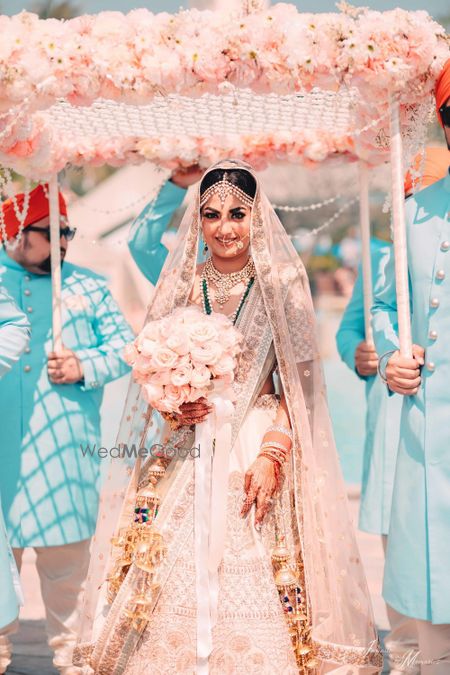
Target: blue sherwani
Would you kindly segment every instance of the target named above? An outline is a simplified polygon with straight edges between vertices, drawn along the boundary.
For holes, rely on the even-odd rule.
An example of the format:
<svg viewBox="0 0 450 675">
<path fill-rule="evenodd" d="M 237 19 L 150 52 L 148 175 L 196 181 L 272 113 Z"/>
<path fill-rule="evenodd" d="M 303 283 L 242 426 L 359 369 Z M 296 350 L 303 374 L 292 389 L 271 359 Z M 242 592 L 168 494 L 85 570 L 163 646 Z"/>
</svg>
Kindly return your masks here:
<svg viewBox="0 0 450 675">
<path fill-rule="evenodd" d="M 422 370 L 422 384 L 417 395 L 404 398 L 384 582 L 384 597 L 389 604 L 407 616 L 437 623 L 450 623 L 450 427 L 449 422 L 450 400 L 450 237 L 450 175 L 418 193 L 406 201 L 407 242 L 411 299 L 413 341 L 426 349 L 426 363 Z M 394 265 L 392 254 L 386 269 L 386 282 L 376 295 L 373 311 L 374 336 L 379 355 L 398 348 Z"/>
<path fill-rule="evenodd" d="M 47 354 L 52 351 L 51 310 L 51 276 L 30 274 L 1 250 L 0 255 L 0 282 L 30 318 L 33 336 L 20 365 L 0 380 L 0 403 L 2 411 L 2 432 L 0 490 L 10 541 L 13 547 L 40 546 L 58 546 L 90 538 L 95 529 L 98 496 L 99 458 L 82 452 L 80 446 L 100 444 L 100 409 L 104 384 L 127 373 L 128 369 L 121 356 L 125 344 L 133 339 L 133 334 L 111 296 L 104 278 L 86 269 L 67 263 L 62 267 L 62 312 L 64 345 L 75 352 L 82 364 L 84 379 L 82 383 L 57 385 L 50 383 L 47 374 Z"/>
<path fill-rule="evenodd" d="M 152 284 L 156 285 L 168 253 L 167 249 L 161 242 L 161 238 L 168 228 L 173 215 L 176 210 L 181 204 L 186 194 L 186 190 L 177 186 L 168 180 L 160 191 L 156 200 L 149 203 L 135 220 L 131 229 L 128 242 L 129 250 L 140 270 Z"/>
<path fill-rule="evenodd" d="M 17 306 L 3 288 L 0 288 L 0 379 L 4 376 L 16 363 L 29 342 L 30 328 L 29 322 L 25 314 L 19 310 Z M 11 623 L 17 618 L 19 610 L 18 600 L 14 585 L 12 570 L 15 564 L 8 541 L 2 511 L 0 507 L 0 578 L 1 582 L 0 603 L 0 629 Z"/>
<path fill-rule="evenodd" d="M 367 409 L 366 418 L 366 431 L 363 464 L 359 528 L 367 532 L 377 534 L 388 534 L 395 466 L 397 453 L 401 406 L 402 400 L 400 396 L 389 397 L 385 386 L 378 376 L 362 378 L 355 369 L 355 353 L 358 346 L 365 338 L 363 281 L 361 270 L 357 277 L 352 296 L 344 314 L 336 336 L 337 347 L 342 360 L 361 378 L 365 380 Z M 371 240 L 371 257 L 373 286 L 384 284 L 384 270 L 392 244 L 376 239 Z"/>
</svg>

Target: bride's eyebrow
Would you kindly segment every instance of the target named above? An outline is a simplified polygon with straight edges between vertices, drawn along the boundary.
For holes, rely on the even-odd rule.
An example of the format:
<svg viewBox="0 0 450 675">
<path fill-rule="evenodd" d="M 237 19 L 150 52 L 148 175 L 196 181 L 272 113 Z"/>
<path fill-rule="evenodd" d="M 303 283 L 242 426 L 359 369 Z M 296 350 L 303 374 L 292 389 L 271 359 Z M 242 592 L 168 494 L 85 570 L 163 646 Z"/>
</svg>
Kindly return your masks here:
<svg viewBox="0 0 450 675">
<path fill-rule="evenodd" d="M 203 209 L 202 213 L 205 213 L 207 211 L 219 214 L 221 212 L 211 207 L 207 206 L 206 205 Z"/>
</svg>

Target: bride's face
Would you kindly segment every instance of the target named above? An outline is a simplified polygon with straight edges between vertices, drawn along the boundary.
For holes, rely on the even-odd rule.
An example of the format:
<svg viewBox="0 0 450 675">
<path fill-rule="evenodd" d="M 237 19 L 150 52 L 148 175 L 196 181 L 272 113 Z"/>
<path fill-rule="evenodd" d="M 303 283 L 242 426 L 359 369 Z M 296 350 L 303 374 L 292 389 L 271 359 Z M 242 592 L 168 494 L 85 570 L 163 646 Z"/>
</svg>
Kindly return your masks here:
<svg viewBox="0 0 450 675">
<path fill-rule="evenodd" d="M 251 211 L 250 207 L 244 204 L 234 195 L 230 194 L 222 205 L 219 195 L 213 195 L 202 208 L 201 215 L 203 237 L 211 253 L 219 257 L 231 258 L 243 255 L 248 252 L 250 241 L 250 233 Z"/>
</svg>

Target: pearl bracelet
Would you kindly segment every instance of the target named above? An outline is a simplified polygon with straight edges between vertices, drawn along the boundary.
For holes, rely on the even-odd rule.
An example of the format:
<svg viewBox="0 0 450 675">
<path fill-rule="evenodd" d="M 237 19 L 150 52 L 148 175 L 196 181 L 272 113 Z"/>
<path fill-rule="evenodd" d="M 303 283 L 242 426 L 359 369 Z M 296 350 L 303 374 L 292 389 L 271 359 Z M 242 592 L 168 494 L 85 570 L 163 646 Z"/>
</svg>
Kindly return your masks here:
<svg viewBox="0 0 450 675">
<path fill-rule="evenodd" d="M 282 434 L 288 437 L 291 441 L 292 443 L 293 439 L 293 435 L 292 431 L 288 428 L 281 425 L 271 425 L 266 431 L 266 433 L 271 432 L 277 432 Z"/>
</svg>

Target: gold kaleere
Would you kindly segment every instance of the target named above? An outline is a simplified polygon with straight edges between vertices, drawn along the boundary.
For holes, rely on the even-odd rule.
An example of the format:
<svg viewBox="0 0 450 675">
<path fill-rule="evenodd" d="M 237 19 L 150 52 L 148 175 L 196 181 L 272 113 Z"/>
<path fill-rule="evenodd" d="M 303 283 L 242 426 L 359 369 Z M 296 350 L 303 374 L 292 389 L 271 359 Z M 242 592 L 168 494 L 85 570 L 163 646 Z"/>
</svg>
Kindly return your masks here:
<svg viewBox="0 0 450 675">
<path fill-rule="evenodd" d="M 148 482 L 139 488 L 136 497 L 134 512 L 134 519 L 130 526 L 121 530 L 112 538 L 111 543 L 117 550 L 112 570 L 108 577 L 108 602 L 112 604 L 126 577 L 132 564 L 144 573 L 138 591 L 129 602 L 127 608 L 127 616 L 133 619 L 133 625 L 138 629 L 146 619 L 146 606 L 151 602 L 152 592 L 155 588 L 154 573 L 156 567 L 163 559 L 165 552 L 161 534 L 156 530 L 154 523 L 158 510 L 160 499 L 156 489 L 156 484 L 164 477 L 166 470 L 161 462 L 157 461 L 151 465 L 147 474 Z M 144 602 L 145 597 L 150 598 L 148 603 Z"/>
<path fill-rule="evenodd" d="M 314 656 L 314 650 L 311 638 L 311 631 L 305 591 L 303 566 L 300 562 L 296 564 L 292 562 L 292 557 L 286 544 L 285 536 L 277 536 L 276 544 L 271 553 L 274 576 L 274 580 L 278 590 L 283 609 L 288 625 L 289 634 L 291 639 L 300 673 L 312 675 L 317 667 L 318 663 Z"/>
</svg>

